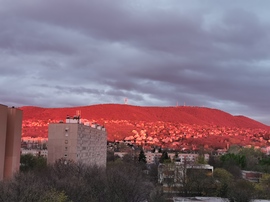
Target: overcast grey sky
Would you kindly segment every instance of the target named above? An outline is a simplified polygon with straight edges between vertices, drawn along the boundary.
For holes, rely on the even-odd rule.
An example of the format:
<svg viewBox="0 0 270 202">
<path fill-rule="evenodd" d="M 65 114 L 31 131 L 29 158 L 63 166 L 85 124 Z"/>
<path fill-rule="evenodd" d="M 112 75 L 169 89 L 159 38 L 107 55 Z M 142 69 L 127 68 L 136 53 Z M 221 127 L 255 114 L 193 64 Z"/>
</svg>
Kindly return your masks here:
<svg viewBox="0 0 270 202">
<path fill-rule="evenodd" d="M 244 115 L 270 125 L 270 37 L 270 18 L 269 14 L 270 0 L 124 0 L 25 0 L 21 1 L 9 0 L 0 0 L 0 103 L 10 106 L 20 106 L 63 107 L 110 103 L 123 103 L 126 96 L 130 105 L 149 106 L 175 106 L 177 102 L 181 105 L 202 106 L 221 109 L 234 115 Z"/>
</svg>

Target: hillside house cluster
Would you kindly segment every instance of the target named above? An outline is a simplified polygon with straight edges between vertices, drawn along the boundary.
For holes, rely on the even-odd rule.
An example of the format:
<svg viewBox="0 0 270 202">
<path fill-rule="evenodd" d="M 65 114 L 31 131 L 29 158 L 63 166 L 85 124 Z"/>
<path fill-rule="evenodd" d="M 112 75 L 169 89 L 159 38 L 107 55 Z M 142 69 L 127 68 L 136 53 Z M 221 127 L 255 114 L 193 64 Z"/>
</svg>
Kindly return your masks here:
<svg viewBox="0 0 270 202">
<path fill-rule="evenodd" d="M 270 145 L 270 135 L 269 131 L 262 129 L 244 129 L 233 127 L 223 127 L 212 125 L 200 125 L 178 124 L 159 122 L 152 123 L 146 122 L 141 122 L 136 125 L 136 129 L 132 130 L 130 135 L 124 138 L 125 140 L 138 145 L 155 145 L 160 146 L 164 148 L 177 149 L 188 152 L 189 151 L 196 151 L 199 149 L 199 145 L 204 145 L 205 148 L 210 150 L 225 149 L 229 148 L 230 144 L 237 144 L 243 146 L 252 144 L 253 146 L 257 146 L 262 147 L 266 145 Z"/>
</svg>

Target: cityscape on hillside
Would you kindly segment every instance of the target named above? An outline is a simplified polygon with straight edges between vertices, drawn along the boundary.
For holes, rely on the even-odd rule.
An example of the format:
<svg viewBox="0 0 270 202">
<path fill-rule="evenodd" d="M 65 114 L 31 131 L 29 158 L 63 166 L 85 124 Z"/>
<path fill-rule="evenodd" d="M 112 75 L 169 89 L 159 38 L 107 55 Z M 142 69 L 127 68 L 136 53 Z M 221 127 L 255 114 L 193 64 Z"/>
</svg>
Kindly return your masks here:
<svg viewBox="0 0 270 202">
<path fill-rule="evenodd" d="M 155 147 L 186 152 L 196 152 L 202 147 L 210 152 L 229 149 L 230 145 L 251 146 L 265 150 L 270 144 L 270 127 L 245 117 L 235 117 L 221 111 L 205 108 L 191 107 L 165 108 L 167 107 L 153 108 L 119 105 L 98 105 L 94 106 L 71 108 L 49 109 L 30 107 L 23 107 L 24 113 L 22 139 L 26 142 L 32 140 L 43 138 L 44 142 L 48 136 L 48 124 L 53 123 L 57 123 L 65 118 L 67 113 L 74 114 L 79 110 L 82 115 L 81 121 L 88 124 L 97 123 L 103 124 L 108 130 L 108 142 L 127 142 L 150 149 Z M 211 117 L 210 121 L 205 118 L 200 117 Z M 123 108 L 127 112 L 122 115 Z M 199 117 L 202 121 L 198 122 Z"/>
<path fill-rule="evenodd" d="M 247 198 L 243 201 L 258 198 L 268 199 L 267 190 L 262 190 L 270 178 L 269 172 L 270 154 L 269 127 L 246 117 L 241 116 L 235 117 L 216 109 L 200 108 L 196 107 L 158 108 L 146 109 L 148 117 L 143 113 L 144 107 L 121 105 L 103 105 L 73 108 L 49 109 L 32 107 L 10 108 L 1 104 L 1 122 L 7 129 L 0 129 L 1 137 L 5 139 L 2 144 L 5 149 L 1 160 L 2 164 L 0 183 L 0 191 L 4 194 L 2 198 L 5 202 L 8 197 L 2 188 L 9 185 L 8 181 L 31 171 L 36 171 L 37 179 L 41 177 L 40 171 L 54 169 L 49 172 L 58 172 L 57 169 L 72 169 L 72 175 L 79 176 L 97 168 L 110 173 L 115 166 L 121 166 L 115 171 L 120 173 L 125 166 L 132 166 L 140 176 L 154 186 L 149 192 L 143 191 L 134 195 L 135 198 L 140 196 L 144 199 L 138 201 L 156 201 L 156 199 L 150 199 L 151 194 L 163 201 L 193 201 L 193 199 L 204 201 L 220 201 Z M 208 115 L 208 119 L 201 122 L 192 123 L 182 122 L 185 118 L 179 110 L 183 111 L 190 121 Z M 106 113 L 103 111 L 114 111 L 113 118 L 109 119 L 110 114 L 98 119 L 94 111 L 98 108 L 99 115 Z M 59 111 L 65 112 L 73 112 L 73 116 L 67 115 L 61 120 L 54 119 L 56 113 L 59 117 Z M 126 112 L 133 110 L 133 117 L 125 114 L 125 119 L 121 119 L 121 115 L 116 114 L 118 110 L 122 112 L 124 107 Z M 65 192 L 64 196 L 75 201 L 82 201 L 76 195 Z M 81 115 L 85 110 L 89 110 L 89 114 L 93 115 L 95 119 L 82 118 Z M 126 191 L 114 196 L 116 201 L 125 196 Z M 16 158 L 16 162 L 11 165 L 8 164 L 8 158 Z M 245 185 L 250 187 L 250 194 L 243 193 L 246 189 Z M 121 174 L 123 178 L 130 177 L 130 172 Z M 38 119 L 28 112 L 40 114 Z M 223 189 L 233 182 L 234 187 Z M 111 173 L 105 180 L 109 179 L 116 174 Z M 133 182 L 139 181 L 137 174 Z M 225 119 L 224 125 L 220 125 L 222 119 Z M 160 114 L 154 112 L 158 110 L 163 112 Z M 107 199 L 103 199 L 100 201 L 108 201 L 111 196 Z M 9 157 L 10 149 L 13 156 Z M 88 196 L 83 201 L 89 201 Z M 118 186 L 117 191 L 122 190 Z M 242 188 L 241 182 L 245 184 Z"/>
<path fill-rule="evenodd" d="M 189 202 L 270 202 L 270 67 L 270 27 L 269 0 L 252 1 L 242 0 L 233 1 L 201 0 L 190 1 L 180 0 L 67 0 L 47 1 L 42 0 L 10 1 L 0 0 L 0 170 L 0 202 Z"/>
</svg>

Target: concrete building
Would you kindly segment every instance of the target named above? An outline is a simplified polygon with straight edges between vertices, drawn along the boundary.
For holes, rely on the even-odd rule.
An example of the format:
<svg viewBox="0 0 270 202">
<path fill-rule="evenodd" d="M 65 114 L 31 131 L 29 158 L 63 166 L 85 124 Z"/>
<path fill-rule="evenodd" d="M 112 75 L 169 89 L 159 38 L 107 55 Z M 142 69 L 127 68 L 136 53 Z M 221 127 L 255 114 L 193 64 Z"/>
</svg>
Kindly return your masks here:
<svg viewBox="0 0 270 202">
<path fill-rule="evenodd" d="M 104 127 L 96 124 L 89 124 L 85 125 L 80 122 L 80 117 L 72 117 L 74 118 L 67 117 L 66 123 L 57 123 L 49 124 L 48 145 L 48 158 L 47 160 L 49 164 L 53 164 L 57 160 L 62 158 L 76 162 L 80 162 L 89 165 L 95 165 L 103 167 L 106 167 L 107 149 L 107 133 Z"/>
<path fill-rule="evenodd" d="M 152 164 L 156 162 L 159 162 L 160 158 L 162 155 L 162 153 L 159 153 L 158 150 L 155 150 L 155 152 L 148 151 L 146 152 L 145 153 L 147 164 Z"/>
<path fill-rule="evenodd" d="M 263 173 L 254 171 L 249 171 L 243 170 L 241 171 L 242 175 L 242 178 L 251 182 L 255 183 L 259 183 L 261 178 L 263 177 Z"/>
<path fill-rule="evenodd" d="M 20 149 L 21 143 L 22 123 L 22 117 L 23 113 L 22 110 L 12 107 L 13 108 L 8 108 L 8 107 L 4 105 L 0 105 L 0 180 L 7 179 L 11 178 L 15 172 L 19 171 L 20 161 Z"/>
<path fill-rule="evenodd" d="M 192 163 L 191 162 L 195 163 L 198 159 L 199 158 L 199 154 L 195 153 L 178 153 L 176 158 L 176 154 L 174 153 L 170 153 L 169 151 L 168 155 L 171 160 L 172 161 L 183 162 L 187 161 L 186 162 Z M 151 164 L 159 161 L 159 160 L 162 155 L 163 154 L 157 151 L 159 150 L 155 150 L 155 152 L 149 151 L 145 152 L 146 159 L 148 164 Z M 209 160 L 209 154 L 204 154 L 204 161 L 207 163 Z"/>
<path fill-rule="evenodd" d="M 5 154 L 6 142 L 6 138 L 7 122 L 7 118 L 8 110 L 7 106 L 1 105 L 0 103 L 0 181 L 3 180 L 4 176 Z"/>
<path fill-rule="evenodd" d="M 32 154 L 30 155 L 37 156 L 41 156 L 45 158 L 47 158 L 48 154 L 48 150 L 46 149 L 41 150 L 39 149 L 22 149 L 21 147 L 21 155 Z"/>
<path fill-rule="evenodd" d="M 202 176 L 212 176 L 213 172 L 213 166 L 206 164 L 182 163 L 184 162 L 173 162 L 175 163 L 171 163 L 159 164 L 158 169 L 158 181 L 161 185 L 162 183 L 163 192 L 166 193 L 179 193 L 184 190 L 182 190 L 182 188 L 186 182 L 187 183 L 191 178 L 191 182 L 195 176 L 196 178 L 198 174 Z"/>
</svg>

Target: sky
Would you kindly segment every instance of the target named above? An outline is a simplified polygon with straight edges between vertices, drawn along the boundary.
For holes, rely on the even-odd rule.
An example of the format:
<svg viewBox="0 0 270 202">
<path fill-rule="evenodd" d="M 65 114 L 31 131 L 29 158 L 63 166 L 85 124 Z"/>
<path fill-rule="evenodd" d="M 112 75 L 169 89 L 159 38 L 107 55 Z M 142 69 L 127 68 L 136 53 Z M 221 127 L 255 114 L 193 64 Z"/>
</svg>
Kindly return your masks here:
<svg viewBox="0 0 270 202">
<path fill-rule="evenodd" d="M 270 15 L 269 17 L 270 0 L 111 0 L 26 0 L 22 1 L 8 0 L 0 0 L 0 103 L 10 106 L 68 107 L 110 103 L 124 104 L 124 98 L 128 98 L 128 104 L 142 106 L 170 106 L 183 105 L 216 108 L 234 115 L 243 115 L 264 123 L 270 126 Z"/>
</svg>

